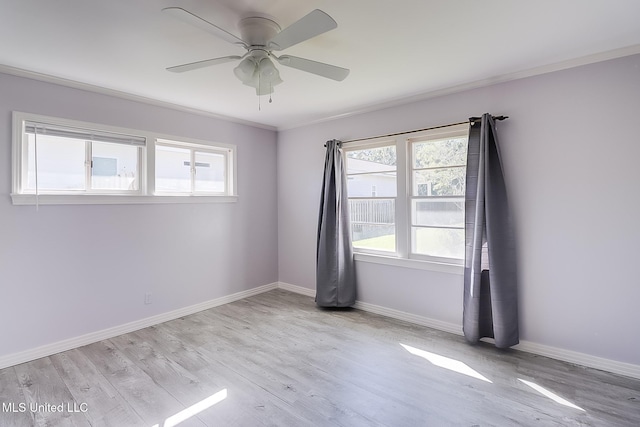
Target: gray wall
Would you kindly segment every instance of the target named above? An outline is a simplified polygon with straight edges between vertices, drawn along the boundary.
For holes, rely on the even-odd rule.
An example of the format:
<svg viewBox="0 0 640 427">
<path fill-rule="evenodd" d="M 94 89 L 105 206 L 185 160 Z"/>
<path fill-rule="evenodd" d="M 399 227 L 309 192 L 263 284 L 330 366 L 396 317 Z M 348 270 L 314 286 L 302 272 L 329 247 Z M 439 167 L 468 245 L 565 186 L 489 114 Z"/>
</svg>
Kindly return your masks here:
<svg viewBox="0 0 640 427">
<path fill-rule="evenodd" d="M 2 356 L 133 321 L 280 280 L 311 289 L 315 288 L 315 236 L 324 151 L 323 142 L 330 138 L 351 139 L 456 122 L 485 111 L 512 116 L 499 127 L 519 241 L 521 327 L 523 340 L 640 365 L 640 343 L 636 329 L 640 321 L 640 286 L 635 272 L 640 234 L 638 187 L 640 148 L 635 124 L 640 107 L 640 56 L 632 56 L 391 108 L 279 133 L 277 144 L 275 132 L 13 76 L 0 75 L 0 192 L 0 323 L 3 327 L 0 346 Z M 58 206 L 12 206 L 10 199 L 11 114 L 13 110 L 132 128 L 238 145 L 239 202 L 231 204 L 197 205 L 92 205 Z M 462 276 L 365 263 L 358 263 L 359 300 L 448 323 L 461 324 Z M 144 292 L 153 292 L 153 304 L 143 305 Z"/>
<path fill-rule="evenodd" d="M 640 255 L 639 186 L 640 180 L 640 143 L 636 126 L 640 109 L 640 56 L 636 55 L 482 88 L 281 132 L 278 137 L 279 281 L 315 289 L 315 238 L 324 153 L 323 142 L 334 138 L 346 140 L 457 122 L 487 112 L 511 116 L 499 128 L 509 193 L 511 197 L 518 239 L 521 338 L 530 342 L 633 364 L 640 364 L 640 341 L 637 328 L 640 323 L 640 280 L 636 269 Z M 357 266 L 359 300 L 365 302 L 445 322 L 462 325 L 462 276 L 359 262 Z"/>
<path fill-rule="evenodd" d="M 0 324 L 2 328 L 0 356 L 22 351 L 145 318 L 277 281 L 276 133 L 271 131 L 9 75 L 0 74 L 0 194 Z M 11 114 L 13 110 L 143 130 L 237 145 L 239 199 L 238 203 L 222 204 L 40 206 L 39 212 L 32 206 L 12 206 L 9 195 L 11 188 Z M 153 304 L 144 306 L 144 292 L 153 292 Z"/>
</svg>

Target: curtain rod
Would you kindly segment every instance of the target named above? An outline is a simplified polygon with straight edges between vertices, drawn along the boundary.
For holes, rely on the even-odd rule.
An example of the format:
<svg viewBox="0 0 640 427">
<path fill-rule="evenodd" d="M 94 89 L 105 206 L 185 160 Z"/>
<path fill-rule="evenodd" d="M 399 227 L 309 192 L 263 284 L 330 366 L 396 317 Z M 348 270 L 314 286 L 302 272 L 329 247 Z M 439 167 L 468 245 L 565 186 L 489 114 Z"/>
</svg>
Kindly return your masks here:
<svg viewBox="0 0 640 427">
<path fill-rule="evenodd" d="M 371 139 L 389 137 L 397 136 L 411 133 L 431 130 L 448 127 L 477 122 L 481 120 L 481 117 L 470 117 L 468 121 L 449 124 L 414 130 L 383 135 L 376 136 L 349 140 L 340 142 L 344 144 L 362 141 Z M 500 116 L 492 116 L 493 119 L 501 121 L 510 117 L 504 116 Z M 324 146 L 326 147 L 326 143 Z"/>
</svg>

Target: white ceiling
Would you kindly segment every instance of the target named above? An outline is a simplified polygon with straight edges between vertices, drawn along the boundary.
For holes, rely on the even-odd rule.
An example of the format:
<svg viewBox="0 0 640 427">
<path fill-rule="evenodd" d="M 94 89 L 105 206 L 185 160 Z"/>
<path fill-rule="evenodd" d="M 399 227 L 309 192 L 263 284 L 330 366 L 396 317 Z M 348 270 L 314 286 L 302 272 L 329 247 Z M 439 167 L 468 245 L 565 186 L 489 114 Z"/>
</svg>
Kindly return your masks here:
<svg viewBox="0 0 640 427">
<path fill-rule="evenodd" d="M 403 100 L 503 80 L 611 57 L 640 52 L 640 1 L 632 0 L 326 0 L 0 0 L 0 71 L 19 73 L 24 70 L 281 129 L 387 105 Z M 342 82 L 337 82 L 278 65 L 284 83 L 276 87 L 272 104 L 263 96 L 260 111 L 254 89 L 242 85 L 233 74 L 234 62 L 180 74 L 166 72 L 165 67 L 227 55 L 242 55 L 244 50 L 161 12 L 167 6 L 182 7 L 238 35 L 236 24 L 241 17 L 254 12 L 271 15 L 284 28 L 318 7 L 337 20 L 338 28 L 288 49 L 284 53 L 350 68 L 352 73 Z"/>
</svg>

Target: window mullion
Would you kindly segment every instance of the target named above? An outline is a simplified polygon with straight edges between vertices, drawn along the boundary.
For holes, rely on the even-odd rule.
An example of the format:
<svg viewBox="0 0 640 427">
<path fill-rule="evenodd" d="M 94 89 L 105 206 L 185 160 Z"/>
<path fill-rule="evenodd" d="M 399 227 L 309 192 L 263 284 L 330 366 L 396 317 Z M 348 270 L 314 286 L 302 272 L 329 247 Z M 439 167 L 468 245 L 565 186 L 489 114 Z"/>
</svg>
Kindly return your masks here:
<svg viewBox="0 0 640 427">
<path fill-rule="evenodd" d="M 195 195 L 195 185 L 196 175 L 195 158 L 196 158 L 195 154 L 195 150 L 191 149 L 193 150 L 190 150 L 190 163 L 191 171 L 190 169 L 191 181 L 191 193 Z"/>
<path fill-rule="evenodd" d="M 396 166 L 397 186 L 396 209 L 396 251 L 399 256 L 404 258 L 408 257 L 410 240 L 409 239 L 410 227 L 408 191 L 410 188 L 408 185 L 408 162 L 407 143 L 403 137 L 396 137 Z"/>
<path fill-rule="evenodd" d="M 151 138 L 146 147 L 140 147 L 138 153 L 138 167 L 140 179 L 139 188 L 140 193 L 144 195 L 153 195 L 155 192 L 155 140 Z"/>
<path fill-rule="evenodd" d="M 92 145 L 91 141 L 85 141 L 85 192 L 90 192 L 92 189 L 92 169 L 93 165 L 92 158 Z"/>
</svg>

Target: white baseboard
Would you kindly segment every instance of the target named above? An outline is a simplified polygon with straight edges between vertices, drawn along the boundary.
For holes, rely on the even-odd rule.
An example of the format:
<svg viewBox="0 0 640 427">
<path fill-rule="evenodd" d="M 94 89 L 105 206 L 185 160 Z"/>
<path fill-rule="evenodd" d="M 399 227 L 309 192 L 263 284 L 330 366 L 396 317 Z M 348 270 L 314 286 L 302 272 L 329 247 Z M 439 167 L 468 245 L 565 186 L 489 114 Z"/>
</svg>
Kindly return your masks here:
<svg viewBox="0 0 640 427">
<path fill-rule="evenodd" d="M 640 365 L 631 364 L 603 358 L 586 354 L 527 341 L 520 341 L 520 343 L 512 348 L 518 350 L 563 361 L 630 377 L 640 379 Z M 459 335 L 463 335 L 462 326 L 388 308 L 360 301 L 356 301 L 354 308 L 408 322 Z M 277 288 L 309 296 L 315 296 L 315 290 L 278 281 Z"/>
<path fill-rule="evenodd" d="M 280 289 L 282 289 L 299 294 L 306 295 L 306 296 L 315 297 L 316 293 L 316 290 L 298 286 L 283 282 L 278 282 L 276 286 Z"/>
<path fill-rule="evenodd" d="M 384 316 L 396 319 L 442 331 L 458 335 L 462 335 L 462 331 L 461 326 L 451 323 L 441 321 L 396 310 L 364 302 L 356 301 L 354 308 Z"/>
<path fill-rule="evenodd" d="M 640 379 L 640 365 L 631 364 L 586 354 L 526 341 L 520 341 L 520 343 L 512 348 L 519 350 L 579 365 L 609 372 L 634 378 Z"/>
<path fill-rule="evenodd" d="M 456 334 L 462 335 L 462 331 L 461 327 L 457 325 L 428 318 L 376 305 L 359 301 L 356 301 L 354 308 L 392 318 L 405 321 L 439 330 Z M 292 292 L 312 297 L 315 297 L 316 292 L 315 289 L 311 289 L 283 282 L 278 282 L 278 288 Z"/>
<path fill-rule="evenodd" d="M 236 293 L 157 315 L 114 327 L 57 342 L 32 349 L 0 357 L 0 369 L 34 360 L 117 336 L 192 314 L 249 297 L 278 288 L 278 283 L 269 284 Z"/>
<path fill-rule="evenodd" d="M 125 324 L 46 345 L 32 349 L 0 357 L 0 369 L 48 356 L 158 324 L 262 293 L 278 288 L 311 297 L 315 297 L 316 290 L 281 282 L 276 282 L 190 306 Z M 640 379 L 640 365 L 626 363 L 527 341 L 521 341 L 514 349 L 551 358 L 630 377 Z M 437 320 L 368 303 L 357 301 L 354 307 L 361 310 L 459 335 L 462 335 L 462 329 L 460 325 Z"/>
</svg>

